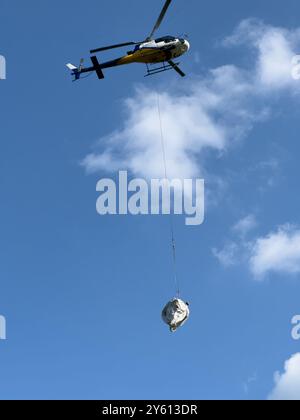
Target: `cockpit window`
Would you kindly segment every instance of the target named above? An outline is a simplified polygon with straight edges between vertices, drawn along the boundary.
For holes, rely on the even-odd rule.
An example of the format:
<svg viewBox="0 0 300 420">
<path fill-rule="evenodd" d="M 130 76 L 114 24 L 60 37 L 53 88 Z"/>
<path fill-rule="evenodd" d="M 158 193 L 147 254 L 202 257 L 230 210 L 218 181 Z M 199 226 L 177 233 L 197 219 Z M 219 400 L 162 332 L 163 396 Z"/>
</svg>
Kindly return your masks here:
<svg viewBox="0 0 300 420">
<path fill-rule="evenodd" d="M 154 41 L 157 43 L 163 42 L 167 43 L 172 42 L 176 40 L 176 38 L 171 36 L 169 36 L 165 37 L 159 38 Z"/>
</svg>

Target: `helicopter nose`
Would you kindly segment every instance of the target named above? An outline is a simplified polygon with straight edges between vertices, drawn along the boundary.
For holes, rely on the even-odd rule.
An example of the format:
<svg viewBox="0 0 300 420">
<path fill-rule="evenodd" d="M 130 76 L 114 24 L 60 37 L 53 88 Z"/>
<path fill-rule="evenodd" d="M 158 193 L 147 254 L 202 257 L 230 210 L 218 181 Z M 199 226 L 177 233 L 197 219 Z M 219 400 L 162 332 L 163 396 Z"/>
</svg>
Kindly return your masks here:
<svg viewBox="0 0 300 420">
<path fill-rule="evenodd" d="M 185 39 L 185 44 L 184 42 L 187 51 L 191 50 L 190 49 L 190 43 L 186 40 Z"/>
</svg>

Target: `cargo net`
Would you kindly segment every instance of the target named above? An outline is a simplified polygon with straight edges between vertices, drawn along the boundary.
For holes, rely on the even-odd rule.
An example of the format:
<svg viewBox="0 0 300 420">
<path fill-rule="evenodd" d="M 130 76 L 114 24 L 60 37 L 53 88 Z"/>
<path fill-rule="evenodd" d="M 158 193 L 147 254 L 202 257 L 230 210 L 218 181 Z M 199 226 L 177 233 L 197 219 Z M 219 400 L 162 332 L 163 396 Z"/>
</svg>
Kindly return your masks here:
<svg viewBox="0 0 300 420">
<path fill-rule="evenodd" d="M 170 328 L 170 332 L 174 332 L 185 323 L 188 319 L 190 314 L 189 305 L 180 299 L 176 298 L 167 304 L 163 310 L 162 315 L 163 320 Z"/>
</svg>

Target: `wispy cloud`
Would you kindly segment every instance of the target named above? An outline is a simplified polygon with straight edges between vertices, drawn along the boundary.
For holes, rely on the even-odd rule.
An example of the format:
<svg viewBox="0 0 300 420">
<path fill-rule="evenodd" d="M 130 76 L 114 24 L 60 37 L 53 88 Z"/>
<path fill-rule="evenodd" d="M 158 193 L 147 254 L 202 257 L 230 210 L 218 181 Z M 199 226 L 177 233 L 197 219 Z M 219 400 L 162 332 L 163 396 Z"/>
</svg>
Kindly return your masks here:
<svg viewBox="0 0 300 420">
<path fill-rule="evenodd" d="M 232 241 L 227 243 L 226 244 L 222 249 L 213 248 L 212 251 L 213 255 L 217 258 L 221 265 L 225 267 L 231 267 L 237 264 L 238 264 L 239 260 L 238 258 L 239 254 L 239 249 L 238 244 Z"/>
<path fill-rule="evenodd" d="M 255 229 L 258 224 L 256 218 L 252 213 L 238 220 L 232 227 L 231 232 L 233 235 L 232 239 L 228 239 L 223 247 L 219 248 L 213 248 L 212 252 L 214 256 L 219 262 L 223 266 L 227 268 L 243 263 L 248 262 L 249 258 L 249 243 L 247 239 L 248 234 Z"/>
<path fill-rule="evenodd" d="M 256 228 L 257 224 L 257 222 L 256 217 L 252 214 L 250 214 L 243 218 L 238 221 L 233 227 L 233 231 L 239 235 L 244 238 L 249 232 Z"/>
<path fill-rule="evenodd" d="M 257 373 L 255 373 L 247 379 L 244 383 L 243 385 L 245 394 L 248 395 L 250 391 L 251 385 L 253 385 L 256 381 L 257 383 L 258 377 Z"/>
</svg>

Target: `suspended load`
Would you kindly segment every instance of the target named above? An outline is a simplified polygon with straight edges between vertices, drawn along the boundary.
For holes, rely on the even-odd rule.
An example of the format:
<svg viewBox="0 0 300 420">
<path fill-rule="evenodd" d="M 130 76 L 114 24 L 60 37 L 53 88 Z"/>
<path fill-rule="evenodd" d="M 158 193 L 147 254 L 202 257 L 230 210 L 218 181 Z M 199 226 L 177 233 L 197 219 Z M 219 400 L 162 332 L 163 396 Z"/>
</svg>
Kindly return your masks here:
<svg viewBox="0 0 300 420">
<path fill-rule="evenodd" d="M 162 315 L 163 320 L 170 328 L 171 332 L 174 332 L 185 323 L 188 319 L 190 314 L 189 305 L 180 299 L 175 298 L 167 304 L 163 310 Z"/>
</svg>

